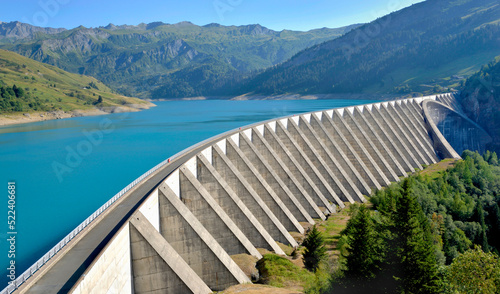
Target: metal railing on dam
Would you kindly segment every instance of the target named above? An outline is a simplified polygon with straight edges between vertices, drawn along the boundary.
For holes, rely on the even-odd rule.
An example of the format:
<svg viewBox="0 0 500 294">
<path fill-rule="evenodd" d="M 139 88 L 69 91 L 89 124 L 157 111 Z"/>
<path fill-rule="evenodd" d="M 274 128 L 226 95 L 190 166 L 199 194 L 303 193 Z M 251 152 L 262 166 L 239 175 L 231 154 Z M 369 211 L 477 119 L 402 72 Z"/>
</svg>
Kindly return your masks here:
<svg viewBox="0 0 500 294">
<path fill-rule="evenodd" d="M 60 292 L 83 293 L 147 293 L 159 290 L 169 293 L 206 293 L 224 289 L 233 284 L 251 281 L 230 257 L 243 253 L 261 257 L 257 248 L 264 248 L 284 255 L 279 243 L 294 246 L 298 245 L 290 232 L 304 233 L 304 227 L 344 206 L 344 202 L 364 202 L 373 189 L 378 189 L 440 159 L 438 155 L 462 153 L 449 144 L 431 119 L 425 116 L 423 101 L 434 101 L 446 107 L 445 113 L 460 112 L 460 106 L 451 94 L 406 99 L 314 112 L 266 121 L 227 132 L 193 146 L 156 166 L 134 181 L 113 197 L 83 222 L 5 289 L 0 293 L 56 293 Z M 471 136 L 472 142 L 466 146 L 479 146 L 487 141 L 484 134 L 481 138 Z M 468 132 L 460 132 L 461 139 Z"/>
</svg>

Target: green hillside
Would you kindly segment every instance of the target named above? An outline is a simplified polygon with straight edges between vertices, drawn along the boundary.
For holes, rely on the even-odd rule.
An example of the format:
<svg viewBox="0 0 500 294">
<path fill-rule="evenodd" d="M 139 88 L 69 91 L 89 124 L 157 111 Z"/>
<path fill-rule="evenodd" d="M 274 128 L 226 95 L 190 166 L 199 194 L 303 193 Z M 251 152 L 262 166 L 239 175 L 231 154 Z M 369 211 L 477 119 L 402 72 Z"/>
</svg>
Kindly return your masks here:
<svg viewBox="0 0 500 294">
<path fill-rule="evenodd" d="M 500 53 L 500 6 L 497 0 L 428 0 L 390 14 L 358 28 L 337 39 L 314 46 L 299 53 L 283 64 L 269 69 L 246 82 L 237 92 L 254 92 L 268 94 L 295 93 L 372 93 L 425 94 L 446 91 L 450 88 L 457 88 L 466 77 L 474 73 Z"/>
<path fill-rule="evenodd" d="M 254 71 L 261 70 L 285 61 L 301 50 L 316 44 L 338 37 L 359 25 L 355 25 L 336 29 L 320 29 L 304 32 L 283 30 L 279 32 L 268 29 L 259 25 L 235 26 L 225 26 L 214 24 L 199 26 L 186 22 L 167 24 L 161 22 L 131 26 L 116 26 L 111 24 L 105 27 L 93 28 L 80 27 L 70 30 L 43 29 L 18 22 L 0 24 L 0 48 L 16 52 L 24 56 L 59 67 L 70 72 L 94 76 L 122 94 L 147 98 L 189 97 L 214 93 L 229 86 Z"/>
<path fill-rule="evenodd" d="M 112 90 L 96 79 L 91 77 L 69 73 L 56 67 L 44 64 L 5 50 L 0 50 L 0 114 L 16 112 L 89 110 L 99 108 L 107 108 L 111 109 L 118 106 L 135 105 L 135 107 L 148 107 L 149 103 L 136 98 L 131 98 L 116 94 Z"/>
</svg>

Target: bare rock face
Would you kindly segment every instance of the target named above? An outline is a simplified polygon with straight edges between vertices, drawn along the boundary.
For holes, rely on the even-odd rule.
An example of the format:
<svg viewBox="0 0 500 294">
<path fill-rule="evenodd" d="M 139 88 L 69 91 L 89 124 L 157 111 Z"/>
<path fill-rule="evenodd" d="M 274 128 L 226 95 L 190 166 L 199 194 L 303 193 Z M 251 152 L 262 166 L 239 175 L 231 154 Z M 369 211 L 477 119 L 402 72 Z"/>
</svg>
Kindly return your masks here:
<svg viewBox="0 0 500 294">
<path fill-rule="evenodd" d="M 34 33 L 55 34 L 65 31 L 65 29 L 61 28 L 45 28 L 33 26 L 16 21 L 7 23 L 5 22 L 0 22 L 0 40 L 5 39 L 9 39 L 13 41 L 16 41 L 20 39 L 27 39 L 31 40 L 37 35 Z"/>
<path fill-rule="evenodd" d="M 492 137 L 493 141 L 488 148 L 496 151 L 500 151 L 500 93 L 498 93 L 498 85 L 483 80 L 483 82 L 471 87 L 466 87 L 461 94 L 461 102 L 463 109 L 469 118 L 476 122 L 486 130 Z M 500 77 L 496 77 L 496 79 L 500 79 Z"/>
</svg>

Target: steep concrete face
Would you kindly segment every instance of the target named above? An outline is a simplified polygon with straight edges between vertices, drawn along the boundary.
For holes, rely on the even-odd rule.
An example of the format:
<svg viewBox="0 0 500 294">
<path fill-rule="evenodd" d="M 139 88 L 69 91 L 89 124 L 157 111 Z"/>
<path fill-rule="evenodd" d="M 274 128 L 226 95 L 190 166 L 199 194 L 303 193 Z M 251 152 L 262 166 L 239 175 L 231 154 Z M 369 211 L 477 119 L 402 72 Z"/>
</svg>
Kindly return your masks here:
<svg viewBox="0 0 500 294">
<path fill-rule="evenodd" d="M 225 154 L 225 141 L 213 147 L 213 163 L 218 172 L 224 177 L 231 188 L 235 191 L 238 196 L 252 212 L 259 221 L 271 235 L 277 241 L 294 246 L 298 246 L 296 242 L 290 235 L 285 227 L 286 224 L 281 223 L 265 202 L 251 186 L 249 182 L 244 178 L 233 163 L 229 160 Z M 219 147 L 224 146 L 224 151 Z"/>
<path fill-rule="evenodd" d="M 127 224 L 119 231 L 91 266 L 85 275 L 76 284 L 70 292 L 74 294 L 95 293 L 133 293 L 133 286 L 132 282 L 134 278 L 132 274 L 132 263 L 130 245 L 129 225 Z"/>
<path fill-rule="evenodd" d="M 256 249 L 218 204 L 197 180 L 186 167 L 181 167 L 180 176 L 180 186 L 181 200 L 186 206 L 224 249 L 229 255 L 245 253 L 260 257 L 260 255 Z"/>
<path fill-rule="evenodd" d="M 279 243 L 294 247 L 298 245 L 290 232 L 304 232 L 302 225 L 314 224 L 314 219 L 325 219 L 327 215 L 345 206 L 344 202 L 363 202 L 369 193 L 403 177 L 426 165 L 447 157 L 459 158 L 458 153 L 467 148 L 482 151 L 489 138 L 481 129 L 463 117 L 453 95 L 447 94 L 378 103 L 321 111 L 272 120 L 229 132 L 196 145 L 161 165 L 145 181 L 136 181 L 127 187 L 129 191 L 108 208 L 71 241 L 50 256 L 46 265 L 24 275 L 17 292 L 24 293 L 48 293 L 67 292 L 70 288 L 72 293 L 207 293 L 222 290 L 234 284 L 251 282 L 231 258 L 234 254 L 247 254 L 260 258 L 259 247 L 284 255 Z"/>
<path fill-rule="evenodd" d="M 340 199 L 326 183 L 324 179 L 305 157 L 299 151 L 283 130 L 282 136 L 285 140 L 281 140 L 277 135 L 282 128 L 282 122 L 274 122 L 273 126 L 266 125 L 264 129 L 264 136 L 259 132 L 254 129 L 251 133 L 255 137 L 252 137 L 253 142 L 258 149 L 263 149 L 262 153 L 266 154 L 267 149 L 269 153 L 267 161 L 272 162 L 273 158 L 280 163 L 280 167 L 289 172 L 291 179 L 295 178 L 297 189 L 301 190 L 300 184 L 304 189 L 314 200 L 319 207 L 323 207 L 332 213 L 330 201 L 335 201 L 335 204 L 344 207 L 343 203 Z M 286 146 L 287 142 L 291 149 Z"/>
<path fill-rule="evenodd" d="M 240 171 L 247 169 L 250 172 L 249 177 L 258 180 L 253 182 L 254 190 L 267 192 L 272 201 L 270 201 L 271 206 L 276 206 L 272 204 L 275 202 L 287 215 L 295 217 L 290 219 L 292 225 L 291 230 L 296 230 L 303 234 L 303 227 L 296 221 L 307 221 L 313 224 L 313 221 L 295 197 L 280 180 L 272 169 L 268 169 L 262 156 L 251 144 L 246 138 L 241 138 L 241 134 L 234 139 L 238 140 L 238 144 L 234 143 L 232 138 L 228 139 L 227 154 L 232 161 L 237 158 L 241 158 L 244 164 L 240 169 Z M 241 148 L 243 143 L 248 147 L 245 154 Z"/>
<path fill-rule="evenodd" d="M 133 276 L 133 293 L 205 293 L 210 289 L 168 243 L 145 218 L 141 213 L 135 214 L 129 226 L 130 230 L 130 242 Z"/>
<path fill-rule="evenodd" d="M 211 147 L 198 156 L 198 179 L 219 205 L 247 237 L 255 247 L 268 249 L 282 255 L 284 253 L 276 243 L 269 233 L 262 225 L 248 208 L 229 186 L 222 177 L 209 162 L 206 157 L 212 158 Z"/>
<path fill-rule="evenodd" d="M 256 166 L 261 168 L 260 173 L 265 176 L 267 181 L 279 195 L 279 196 L 293 212 L 299 221 L 306 221 L 313 224 L 312 217 L 318 217 L 325 220 L 324 214 L 301 185 L 285 164 L 272 149 L 272 148 L 260 134 L 256 134 L 255 145 L 245 134 L 241 134 L 239 148 L 253 161 L 257 161 Z"/>
<path fill-rule="evenodd" d="M 239 171 L 257 194 L 264 200 L 264 202 L 278 219 L 285 227 L 289 231 L 297 231 L 303 234 L 304 230 L 297 220 L 280 198 L 254 166 L 252 163 L 233 141 L 233 138 L 239 145 L 239 134 L 233 137 L 226 140 L 226 155 L 235 165 Z"/>
<path fill-rule="evenodd" d="M 220 291 L 234 284 L 239 283 L 249 282 L 249 280 L 229 256 L 215 239 L 205 228 L 201 223 L 182 202 L 166 184 L 159 187 L 160 233 L 164 238 L 203 281 L 212 289 L 216 291 Z"/>
</svg>

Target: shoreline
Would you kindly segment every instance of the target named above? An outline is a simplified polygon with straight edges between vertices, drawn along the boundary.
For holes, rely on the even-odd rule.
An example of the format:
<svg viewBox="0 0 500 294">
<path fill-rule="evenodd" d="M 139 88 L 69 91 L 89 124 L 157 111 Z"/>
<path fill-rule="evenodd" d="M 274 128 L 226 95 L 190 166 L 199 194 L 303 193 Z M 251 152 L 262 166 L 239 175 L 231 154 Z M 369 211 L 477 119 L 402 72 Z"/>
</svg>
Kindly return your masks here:
<svg viewBox="0 0 500 294">
<path fill-rule="evenodd" d="M 101 115 L 105 115 L 114 113 L 135 112 L 151 108 L 157 106 L 149 101 L 145 101 L 149 103 L 141 104 L 135 104 L 120 106 L 105 107 L 101 108 L 79 110 L 65 111 L 60 110 L 58 111 L 44 111 L 0 114 L 0 127 L 44 121 L 63 119 L 75 117 L 96 116 Z"/>
<path fill-rule="evenodd" d="M 257 100 L 331 100 L 339 99 L 360 100 L 388 100 L 400 97 L 403 95 L 389 94 L 310 94 L 306 95 L 296 94 L 264 95 L 259 95 L 245 94 L 237 96 L 203 96 L 179 98 L 143 99 L 144 104 L 133 104 L 121 106 L 115 106 L 99 108 L 67 111 L 31 112 L 16 113 L 0 114 L 0 127 L 2 127 L 19 124 L 24 124 L 43 121 L 54 120 L 76 117 L 93 116 L 127 112 L 135 112 L 155 107 L 154 101 L 191 101 L 214 100 L 240 101 Z"/>
<path fill-rule="evenodd" d="M 389 100 L 401 97 L 402 99 L 404 95 L 399 94 L 365 94 L 361 93 L 355 94 L 306 94 L 308 95 L 297 94 L 264 95 L 245 94 L 237 96 L 202 96 L 179 98 L 169 98 L 149 99 L 145 99 L 145 101 L 153 102 L 156 101 L 190 101 L 213 100 L 243 101 L 250 100 L 332 100 L 339 99 L 362 100 Z"/>
</svg>

